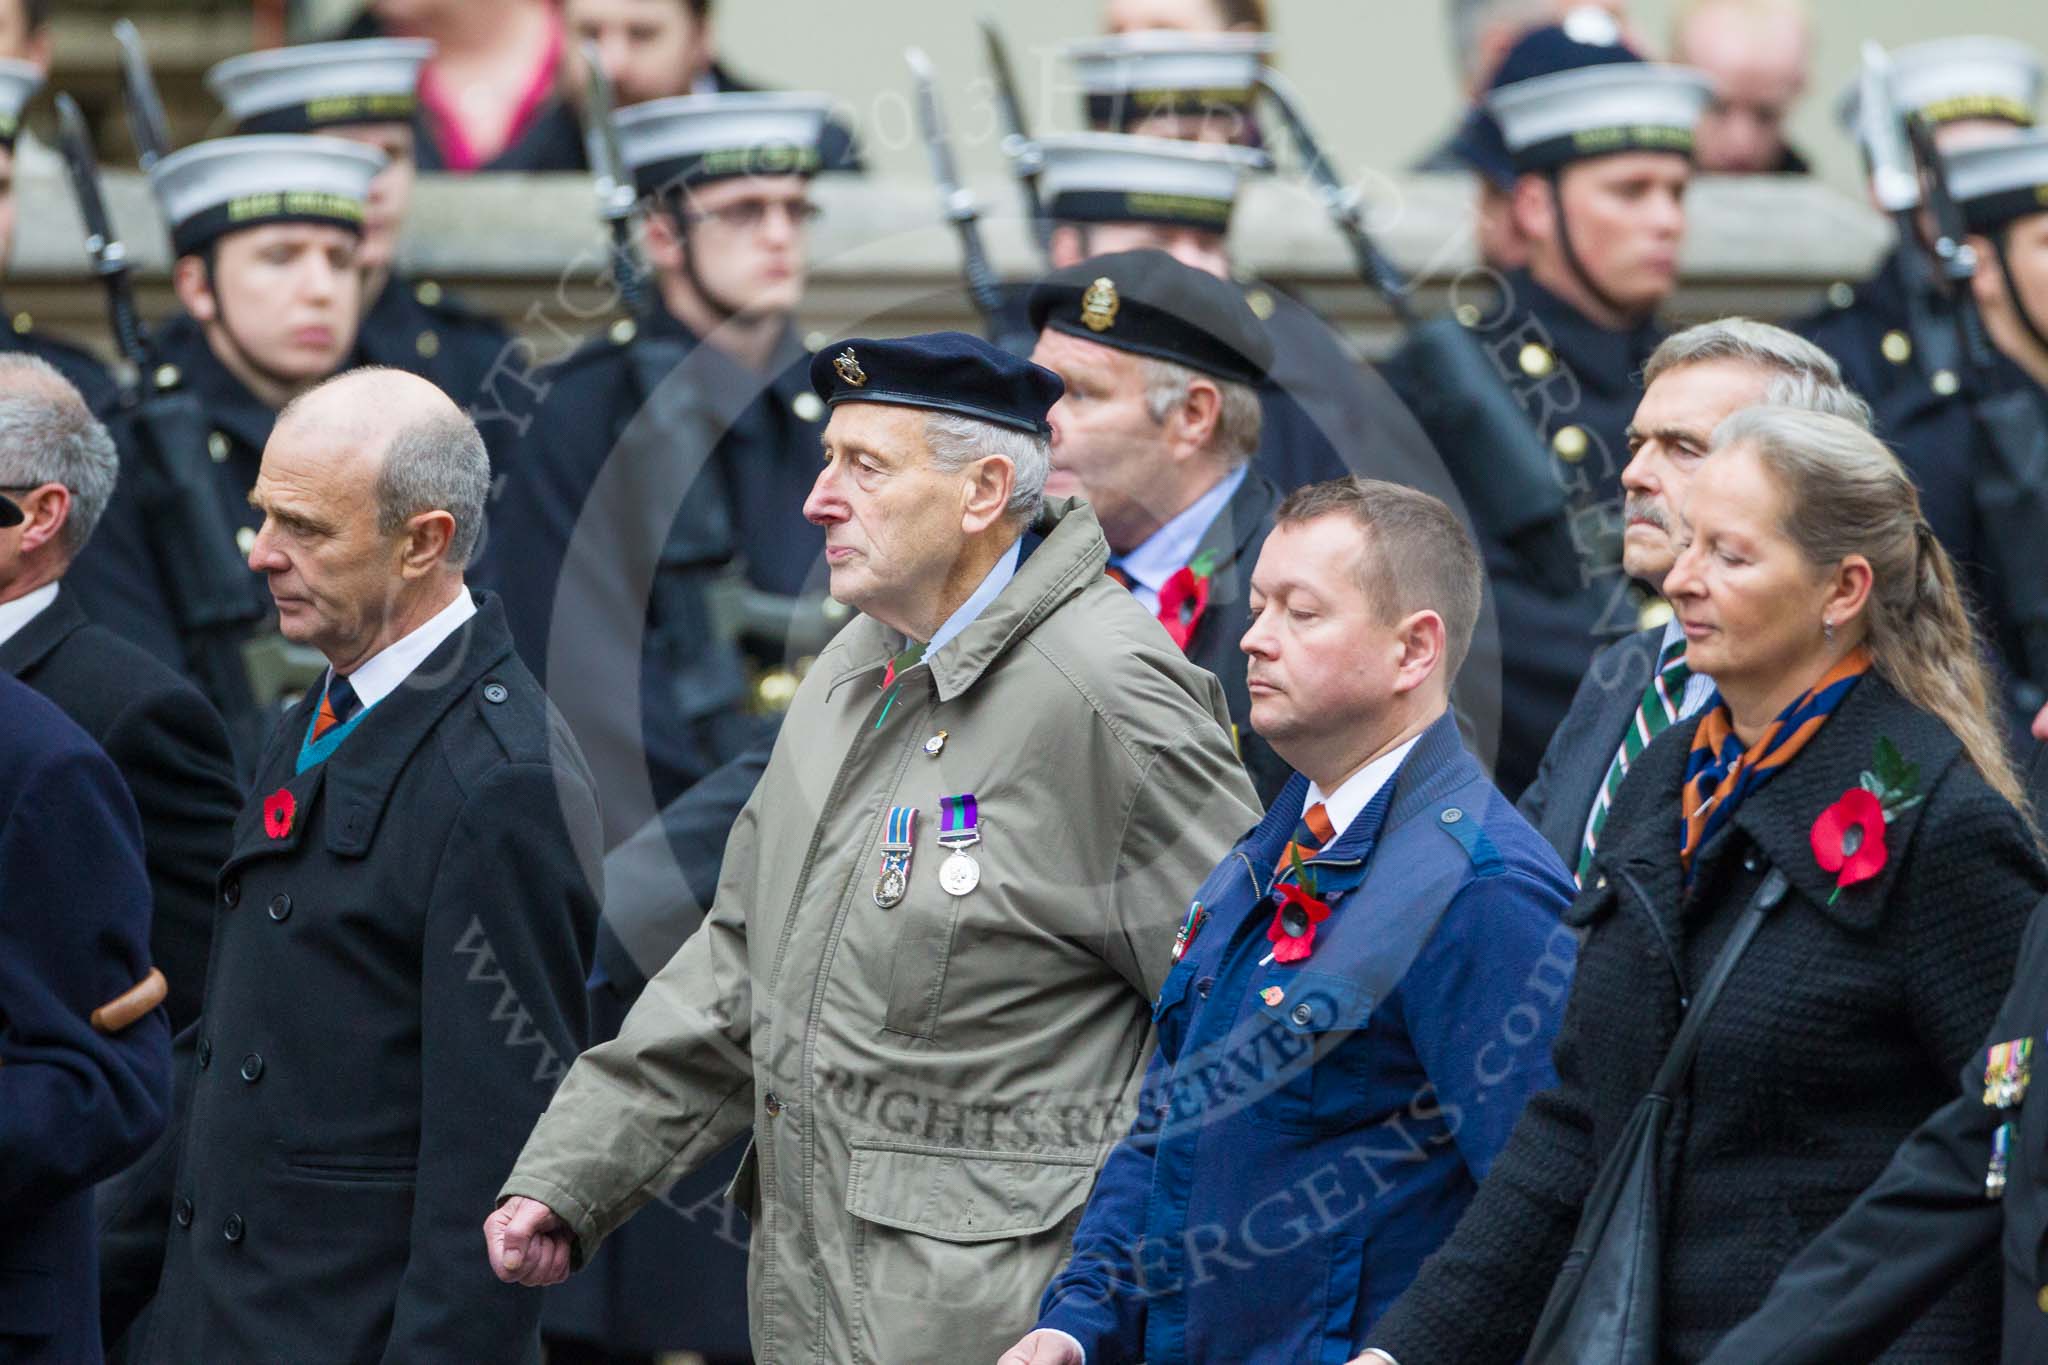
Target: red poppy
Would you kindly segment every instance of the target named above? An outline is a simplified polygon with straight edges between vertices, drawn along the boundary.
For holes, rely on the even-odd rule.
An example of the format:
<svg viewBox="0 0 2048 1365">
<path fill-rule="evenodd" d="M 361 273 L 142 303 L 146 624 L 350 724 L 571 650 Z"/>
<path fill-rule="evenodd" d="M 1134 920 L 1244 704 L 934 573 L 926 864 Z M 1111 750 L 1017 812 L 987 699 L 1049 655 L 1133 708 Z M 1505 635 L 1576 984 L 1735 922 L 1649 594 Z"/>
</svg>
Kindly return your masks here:
<svg viewBox="0 0 2048 1365">
<path fill-rule="evenodd" d="M 1811 845 L 1817 861 L 1824 870 L 1838 874 L 1836 896 L 1845 888 L 1875 877 L 1886 866 L 1888 851 L 1885 842 L 1886 821 L 1883 803 L 1878 795 L 1860 786 L 1848 790 L 1816 819 L 1811 831 Z"/>
<path fill-rule="evenodd" d="M 1183 566 L 1166 581 L 1159 594 L 1158 618 L 1177 647 L 1185 651 L 1206 609 L 1210 591 L 1210 579 L 1208 575 L 1196 573 L 1192 566 Z"/>
<path fill-rule="evenodd" d="M 270 838 L 283 838 L 289 834 L 295 811 L 295 798 L 289 789 L 281 788 L 263 801 L 263 814 L 266 833 Z"/>
<path fill-rule="evenodd" d="M 1311 953 L 1317 925 L 1329 917 L 1332 907 L 1294 884 L 1277 885 L 1272 891 L 1278 903 L 1266 936 L 1274 944 L 1273 959 L 1281 964 L 1305 960 Z"/>
</svg>

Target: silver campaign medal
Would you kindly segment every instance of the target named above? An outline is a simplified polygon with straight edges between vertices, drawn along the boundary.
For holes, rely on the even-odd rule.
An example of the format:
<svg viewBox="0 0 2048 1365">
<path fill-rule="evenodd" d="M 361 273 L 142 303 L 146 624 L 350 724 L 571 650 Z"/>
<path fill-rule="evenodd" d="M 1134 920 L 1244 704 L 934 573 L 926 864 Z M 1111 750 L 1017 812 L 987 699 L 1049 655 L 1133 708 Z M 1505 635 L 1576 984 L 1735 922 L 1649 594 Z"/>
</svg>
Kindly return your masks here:
<svg viewBox="0 0 2048 1365">
<path fill-rule="evenodd" d="M 978 863 L 963 849 L 955 849 L 941 865 L 939 876 L 941 886 L 947 893 L 956 897 L 967 895 L 977 887 L 980 879 L 980 869 Z"/>
</svg>

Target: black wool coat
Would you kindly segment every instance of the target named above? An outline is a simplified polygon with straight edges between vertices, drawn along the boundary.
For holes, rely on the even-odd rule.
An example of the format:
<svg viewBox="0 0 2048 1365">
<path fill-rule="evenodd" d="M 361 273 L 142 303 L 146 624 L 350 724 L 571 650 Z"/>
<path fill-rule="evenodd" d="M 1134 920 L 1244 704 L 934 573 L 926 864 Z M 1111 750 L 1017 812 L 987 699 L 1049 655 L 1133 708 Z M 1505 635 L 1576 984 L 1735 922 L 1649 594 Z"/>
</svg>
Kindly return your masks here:
<svg viewBox="0 0 2048 1365">
<path fill-rule="evenodd" d="M 161 1008 L 112 1036 L 91 1026 L 91 1012 L 135 986 L 148 972 L 149 895 L 136 810 L 114 767 L 79 727 L 26 685 L 0 671 L 0 1212 L 0 1365 L 98 1365 L 101 1359 L 91 1187 L 138 1158 L 164 1128 L 170 1101 L 169 1031 Z"/>
<path fill-rule="evenodd" d="M 228 736 L 220 716 L 197 689 L 146 651 L 89 622 L 74 596 L 60 589 L 57 599 L 0 646 L 0 666 L 56 703 L 105 750 L 120 772 L 140 814 L 154 911 L 150 931 L 150 955 L 168 982 L 167 1010 L 174 1034 L 198 1017 L 213 916 L 215 878 L 228 853 L 243 794 L 236 782 Z"/>
<path fill-rule="evenodd" d="M 1990 1047 L 2019 1039 L 2034 1040 L 2033 1080 L 2048 1075 L 2037 1058 L 2048 1029 L 2048 900 L 2032 915 L 2009 996 L 1981 1051 L 1962 1068 L 1963 1093 L 1931 1117 L 1901 1148 L 1884 1174 L 1849 1211 L 1789 1266 L 1758 1313 L 1717 1347 L 1711 1365 L 1824 1365 L 1871 1358 L 1962 1273 L 1994 1253 L 2003 1267 L 2003 1365 L 2034 1365 L 2048 1358 L 2048 1086 L 2029 1085 L 2017 1102 L 2005 1108 L 1984 1098 Z M 1999 1198 L 1986 1197 L 1994 1132 L 2008 1121 L 2014 1125 L 2005 1190 Z"/>
<path fill-rule="evenodd" d="M 1554 1052 L 1560 1085 L 1533 1099 L 1460 1226 L 1383 1321 L 1372 1342 L 1407 1364 L 1505 1365 L 1520 1358 L 1572 1237 L 1585 1195 L 1675 1036 L 1682 1010 L 1770 866 L 1784 871 L 1792 889 L 1746 952 L 1707 1023 L 1699 1056 L 1673 1107 L 1664 1189 L 1663 1352 L 1666 1361 L 1695 1362 L 1761 1302 L 1778 1272 L 1883 1170 L 1902 1138 L 1955 1095 L 1961 1066 L 1980 1045 L 2004 994 L 2027 914 L 2048 886 L 2048 868 L 2018 813 L 1986 784 L 1947 727 L 1870 673 L 1783 772 L 1746 799 L 1701 853 L 1690 893 L 1684 889 L 1677 855 L 1680 782 L 1697 718 L 1673 727 L 1646 749 L 1621 789 L 1588 881 L 1567 919 L 1586 931 L 1571 999 Z M 1809 842 L 1812 823 L 1873 765 L 1878 739 L 1888 737 L 1919 770 L 1924 801 L 1888 826 L 1886 868 L 1829 904 L 1836 878 L 1818 865 Z M 1987 1261 L 1905 1330 L 1884 1361 L 1990 1362 L 1998 1353 L 1998 1279 Z"/>
<path fill-rule="evenodd" d="M 537 1360 L 540 1295 L 495 1280 L 479 1232 L 505 1173 L 588 1031 L 584 986 L 598 902 L 599 828 L 588 771 L 532 676 L 515 657 L 499 603 L 483 596 L 476 614 L 365 716 L 326 761 L 293 774 L 315 699 L 296 706 L 270 744 L 218 884 L 219 915 L 182 1134 L 168 1251 L 146 1361 L 515 1362 Z"/>
</svg>

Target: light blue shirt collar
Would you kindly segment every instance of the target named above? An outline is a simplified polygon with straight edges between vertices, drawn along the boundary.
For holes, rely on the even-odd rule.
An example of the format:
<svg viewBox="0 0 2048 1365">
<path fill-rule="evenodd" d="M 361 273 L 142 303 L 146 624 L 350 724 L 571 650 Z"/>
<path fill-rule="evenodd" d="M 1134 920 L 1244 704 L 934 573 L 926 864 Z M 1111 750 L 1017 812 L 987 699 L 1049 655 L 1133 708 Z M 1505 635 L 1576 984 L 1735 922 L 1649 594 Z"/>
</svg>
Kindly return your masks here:
<svg viewBox="0 0 2048 1365">
<path fill-rule="evenodd" d="M 972 594 L 938 629 L 927 644 L 926 657 L 935 654 L 973 622 L 996 598 L 1014 576 L 1020 561 L 1022 544 L 1020 536 L 999 559 Z"/>
<path fill-rule="evenodd" d="M 1248 463 L 1232 471 L 1194 502 L 1170 519 L 1131 552 L 1110 562 L 1129 576 L 1134 594 L 1148 611 L 1157 613 L 1160 593 L 1167 581 L 1193 558 L 1206 532 L 1245 481 L 1249 471 Z"/>
</svg>

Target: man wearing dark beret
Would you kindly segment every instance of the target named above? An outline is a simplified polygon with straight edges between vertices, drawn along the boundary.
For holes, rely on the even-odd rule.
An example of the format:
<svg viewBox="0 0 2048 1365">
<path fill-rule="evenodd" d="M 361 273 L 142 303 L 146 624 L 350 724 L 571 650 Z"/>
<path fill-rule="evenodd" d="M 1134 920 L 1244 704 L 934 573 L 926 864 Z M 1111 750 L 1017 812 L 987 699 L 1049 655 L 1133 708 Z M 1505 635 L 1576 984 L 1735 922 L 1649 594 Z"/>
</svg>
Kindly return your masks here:
<svg viewBox="0 0 2048 1365">
<path fill-rule="evenodd" d="M 858 609 L 797 689 L 764 776 L 733 830 L 711 914 L 644 990 L 616 1039 L 583 1053 L 529 1139 L 483 1232 L 498 1275 L 534 1286 L 558 1282 L 649 1198 L 744 1133 L 754 1138 L 732 1192 L 751 1222 L 750 1309 L 754 1356 L 765 1365 L 832 1359 L 990 1361 L 1032 1323 L 1032 1304 L 1062 1261 L 1099 1163 L 1134 1112 L 1152 1018 L 1187 892 L 1257 814 L 1229 738 L 1223 693 L 1104 572 L 1110 551 L 1087 505 L 1043 499 L 1058 376 L 961 333 L 840 342 L 819 351 L 810 379 L 831 413 L 805 515 L 823 529 L 833 597 Z"/>
<path fill-rule="evenodd" d="M 1249 623 L 1246 585 L 1280 496 L 1250 461 L 1260 442 L 1262 411 L 1257 387 L 1271 362 L 1273 344 L 1240 290 L 1159 250 L 1140 250 L 1097 257 L 1048 275 L 1029 296 L 1029 318 L 1040 336 L 1032 360 L 1062 376 L 1067 392 L 1053 408 L 1050 494 L 1086 497 L 1110 547 L 1109 575 L 1130 589 L 1190 659 L 1217 675 L 1225 688 L 1235 739 L 1262 801 L 1275 797 L 1291 771 L 1251 729 L 1242 636 Z"/>
</svg>

